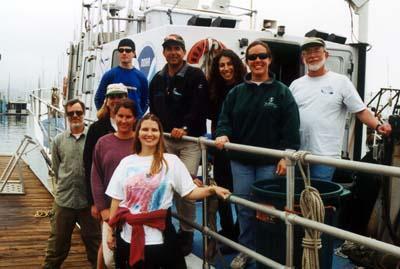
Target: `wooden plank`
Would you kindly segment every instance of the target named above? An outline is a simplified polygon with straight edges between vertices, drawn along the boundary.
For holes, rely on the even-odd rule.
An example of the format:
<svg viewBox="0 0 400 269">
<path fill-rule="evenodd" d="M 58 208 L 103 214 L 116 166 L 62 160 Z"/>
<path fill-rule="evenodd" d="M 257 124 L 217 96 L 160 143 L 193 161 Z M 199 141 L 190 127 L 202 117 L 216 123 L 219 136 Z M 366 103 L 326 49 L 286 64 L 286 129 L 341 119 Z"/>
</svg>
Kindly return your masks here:
<svg viewBox="0 0 400 269">
<path fill-rule="evenodd" d="M 45 252 L 47 245 L 47 240 L 50 233 L 50 223 L 48 217 L 42 218 L 33 217 L 37 210 L 49 210 L 52 208 L 53 198 L 47 191 L 26 164 L 21 164 L 24 181 L 26 195 L 0 195 L 0 269 L 11 268 L 23 269 L 28 268 L 40 268 L 44 260 Z M 84 246 L 80 237 L 79 230 L 76 228 L 72 237 L 71 249 L 68 257 L 64 263 L 62 268 L 81 268 L 79 269 L 91 268 L 86 258 L 86 252 Z M 8 156 L 0 156 L 0 175 L 5 168 L 10 157 Z M 16 170 L 11 175 L 10 180 L 18 180 L 18 174 Z"/>
</svg>

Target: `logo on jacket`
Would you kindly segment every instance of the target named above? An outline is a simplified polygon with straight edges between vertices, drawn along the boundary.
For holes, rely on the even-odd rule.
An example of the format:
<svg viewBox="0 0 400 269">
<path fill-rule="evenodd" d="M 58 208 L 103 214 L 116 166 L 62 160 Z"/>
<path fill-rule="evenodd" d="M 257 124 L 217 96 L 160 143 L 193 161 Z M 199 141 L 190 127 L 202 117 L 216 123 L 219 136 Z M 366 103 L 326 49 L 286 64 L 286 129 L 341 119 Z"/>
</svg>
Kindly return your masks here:
<svg viewBox="0 0 400 269">
<path fill-rule="evenodd" d="M 277 108 L 277 104 L 275 104 L 275 100 L 274 97 L 269 97 L 264 103 L 264 107 L 269 108 L 275 108 L 273 109 Z"/>
<path fill-rule="evenodd" d="M 334 93 L 333 88 L 331 86 L 328 86 L 321 88 L 321 93 L 327 95 L 333 95 Z"/>
</svg>

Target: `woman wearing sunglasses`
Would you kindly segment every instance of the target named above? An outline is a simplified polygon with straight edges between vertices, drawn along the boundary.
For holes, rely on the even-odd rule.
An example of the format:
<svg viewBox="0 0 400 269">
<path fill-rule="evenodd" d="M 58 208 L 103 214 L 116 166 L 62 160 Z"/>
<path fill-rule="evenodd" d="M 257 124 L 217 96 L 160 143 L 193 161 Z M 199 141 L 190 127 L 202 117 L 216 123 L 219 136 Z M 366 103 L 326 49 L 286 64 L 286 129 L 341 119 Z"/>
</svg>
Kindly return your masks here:
<svg viewBox="0 0 400 269">
<path fill-rule="evenodd" d="M 297 105 L 287 86 L 276 80 L 273 73 L 269 70 L 272 60 L 270 48 L 266 43 L 259 41 L 253 41 L 246 50 L 246 63 L 251 71 L 246 76 L 244 82 L 231 90 L 225 99 L 219 119 L 216 132 L 216 146 L 222 150 L 225 143 L 229 142 L 260 147 L 283 150 L 288 149 L 298 149 L 300 144 L 299 133 L 299 115 Z M 285 160 L 279 160 L 269 157 L 238 152 L 228 151 L 231 159 L 231 166 L 233 177 L 233 189 L 235 194 L 245 199 L 252 200 L 251 186 L 256 180 L 271 179 L 277 176 L 282 176 L 286 174 L 286 167 Z M 254 225 L 255 211 L 242 206 L 238 206 L 238 217 L 240 228 L 239 243 L 254 250 L 255 246 Z M 250 260 L 247 255 L 241 253 L 232 261 L 231 268 L 244 268 Z M 256 264 L 252 262 L 250 268 L 254 268 Z"/>
<path fill-rule="evenodd" d="M 117 128 L 115 117 L 116 115 L 114 111 L 117 104 L 118 104 L 123 100 L 127 98 L 128 92 L 126 87 L 122 84 L 110 84 L 107 88 L 106 98 L 101 109 L 97 113 L 98 120 L 89 126 L 84 148 L 83 157 L 85 172 L 85 176 L 88 192 L 89 190 L 88 198 L 91 208 L 92 216 L 98 219 L 102 218 L 99 211 L 94 204 L 91 188 L 91 176 L 93 153 L 95 146 L 99 139 L 105 135 L 116 132 Z M 103 264 L 102 252 L 100 247 L 99 251 L 98 264 Z"/>
<path fill-rule="evenodd" d="M 109 211 L 111 200 L 105 193 L 108 184 L 115 169 L 123 158 L 133 153 L 134 127 L 137 113 L 135 107 L 134 102 L 129 99 L 125 99 L 116 105 L 114 111 L 117 128 L 115 133 L 108 134 L 100 138 L 95 147 L 93 155 L 93 159 L 91 175 L 91 184 L 94 203 L 97 209 L 101 213 L 101 217 L 103 221 L 102 226 L 102 249 L 105 264 L 107 268 L 114 268 L 114 263 L 113 252 L 107 247 L 107 233 L 109 229 L 108 223 L 109 219 Z"/>
<path fill-rule="evenodd" d="M 230 194 L 229 190 L 215 186 L 198 187 L 194 184 L 191 176 L 185 166 L 176 155 L 165 153 L 162 126 L 159 119 L 154 114 L 147 114 L 137 123 L 134 145 L 135 154 L 125 157 L 117 167 L 106 190 L 106 194 L 112 198 L 110 213 L 110 226 L 119 228 L 110 232 L 108 243 L 110 248 L 117 248 L 117 256 L 116 260 L 117 268 L 173 269 L 186 268 L 183 255 L 176 244 L 176 233 L 171 221 L 170 210 L 174 192 L 187 199 L 193 200 L 202 199 L 208 196 L 216 194 L 223 198 Z M 111 235 L 116 232 L 116 239 Z"/>
</svg>

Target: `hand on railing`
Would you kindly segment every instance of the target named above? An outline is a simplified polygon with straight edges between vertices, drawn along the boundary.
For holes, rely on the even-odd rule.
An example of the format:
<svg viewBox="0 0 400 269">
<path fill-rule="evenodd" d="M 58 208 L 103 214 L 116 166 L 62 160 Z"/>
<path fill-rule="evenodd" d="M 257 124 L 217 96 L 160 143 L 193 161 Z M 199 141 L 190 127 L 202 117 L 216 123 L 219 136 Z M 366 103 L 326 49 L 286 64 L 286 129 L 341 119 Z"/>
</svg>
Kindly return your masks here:
<svg viewBox="0 0 400 269">
<path fill-rule="evenodd" d="M 180 139 L 185 135 L 187 135 L 187 131 L 183 128 L 173 128 L 171 132 L 171 137 L 176 139 Z"/>
<path fill-rule="evenodd" d="M 229 138 L 226 136 L 219 136 L 221 137 L 217 137 L 215 140 L 215 144 L 218 149 L 222 150 L 224 146 L 224 144 L 229 142 Z"/>
<path fill-rule="evenodd" d="M 285 159 L 281 159 L 278 163 L 276 169 L 276 174 L 280 176 L 285 176 L 286 174 L 286 163 Z"/>
</svg>

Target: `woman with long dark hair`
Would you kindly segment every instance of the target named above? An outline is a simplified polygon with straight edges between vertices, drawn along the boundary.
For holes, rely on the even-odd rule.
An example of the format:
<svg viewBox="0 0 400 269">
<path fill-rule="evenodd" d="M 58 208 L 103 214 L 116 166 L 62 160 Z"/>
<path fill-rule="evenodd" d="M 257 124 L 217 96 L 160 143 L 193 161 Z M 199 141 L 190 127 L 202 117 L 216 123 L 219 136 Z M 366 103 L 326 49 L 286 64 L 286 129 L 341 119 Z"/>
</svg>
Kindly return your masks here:
<svg viewBox="0 0 400 269">
<path fill-rule="evenodd" d="M 283 150 L 288 149 L 298 149 L 300 144 L 299 131 L 299 115 L 297 105 L 288 87 L 275 79 L 274 75 L 269 68 L 273 59 L 269 46 L 261 41 L 254 41 L 246 48 L 246 62 L 251 72 L 245 76 L 245 82 L 233 88 L 225 99 L 218 123 L 216 134 L 216 146 L 221 150 L 226 142 Z M 235 195 L 252 201 L 251 186 L 256 180 L 269 179 L 286 174 L 286 165 L 284 159 L 278 161 L 270 157 L 248 154 L 241 152 L 228 151 L 231 159 L 231 166 L 233 177 L 233 187 Z M 242 206 L 238 206 L 238 217 L 240 228 L 239 243 L 251 249 L 255 249 L 254 223 L 255 217 L 255 211 Z M 231 268 L 244 268 L 250 260 L 247 255 L 240 253 L 231 263 Z"/>
<path fill-rule="evenodd" d="M 109 230 L 108 222 L 109 220 L 109 209 L 111 204 L 111 200 L 105 193 L 108 184 L 115 169 L 123 158 L 133 153 L 134 130 L 137 114 L 134 102 L 129 99 L 124 99 L 123 101 L 117 104 L 114 110 L 115 117 L 117 128 L 116 132 L 104 136 L 99 139 L 95 147 L 93 155 L 93 159 L 91 175 L 91 184 L 94 203 L 101 215 L 103 221 L 102 226 L 102 248 L 105 266 L 108 268 L 114 268 L 114 258 L 113 252 L 107 247 L 107 234 Z"/>
<path fill-rule="evenodd" d="M 192 178 L 185 166 L 176 155 L 165 153 L 162 126 L 158 118 L 152 114 L 147 114 L 137 123 L 134 145 L 135 154 L 125 157 L 120 163 L 113 175 L 107 189 L 106 194 L 112 198 L 110 213 L 111 219 L 109 223 L 111 227 L 116 227 L 116 239 L 110 235 L 108 242 L 110 248 L 117 248 L 117 256 L 116 261 L 118 268 L 144 268 L 148 269 L 165 268 L 186 268 L 184 258 L 176 244 L 176 233 L 171 221 L 170 210 L 174 193 L 175 192 L 187 199 L 196 200 L 215 194 L 224 198 L 231 193 L 222 187 L 211 186 L 197 187 L 193 182 Z M 113 229 L 110 234 L 115 233 Z"/>
<path fill-rule="evenodd" d="M 242 82 L 246 73 L 246 68 L 242 61 L 236 53 L 228 49 L 224 49 L 213 59 L 209 79 L 210 103 L 210 116 L 212 123 L 212 135 L 215 140 L 215 132 L 220 112 L 221 112 L 223 102 L 231 89 Z M 229 158 L 228 158 L 225 151 L 218 151 L 214 153 L 214 170 L 213 168 L 214 178 L 217 184 L 232 191 L 232 176 Z M 231 239 L 236 241 L 239 231 L 238 223 L 234 224 L 231 207 L 230 204 L 220 202 L 218 205 L 218 211 L 220 216 L 221 234 Z M 221 249 L 227 251 L 228 247 Z"/>
</svg>

